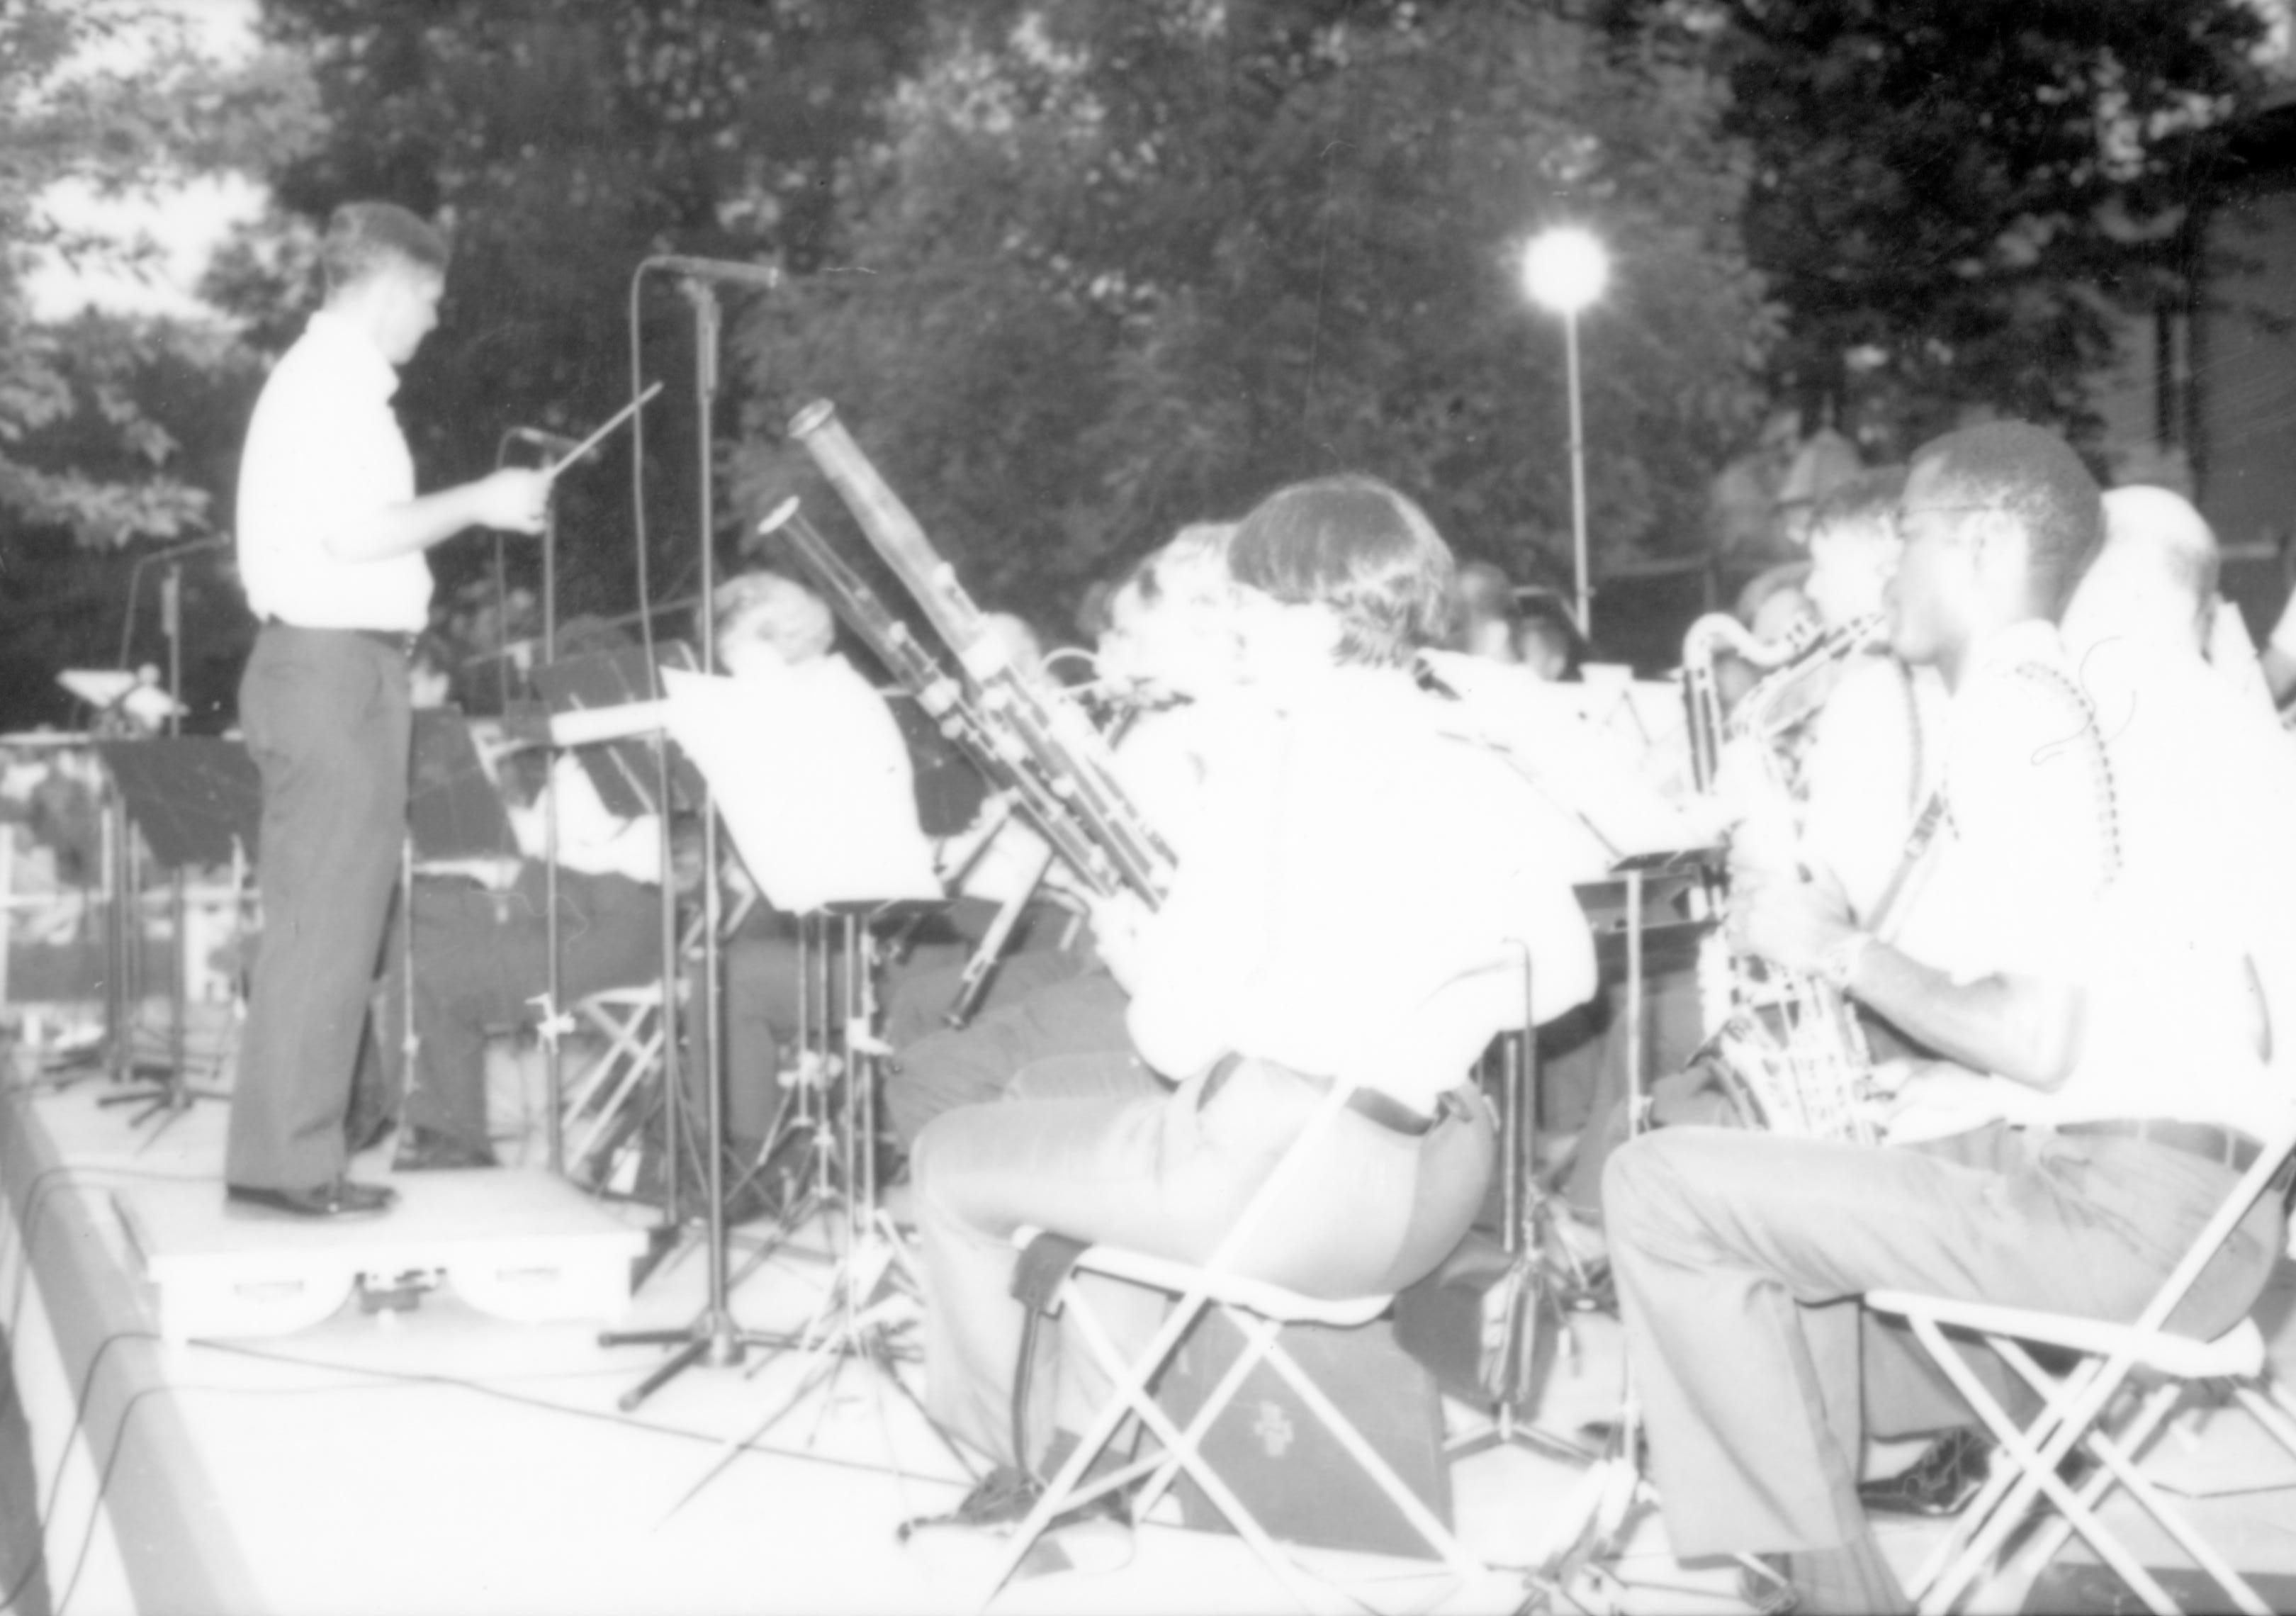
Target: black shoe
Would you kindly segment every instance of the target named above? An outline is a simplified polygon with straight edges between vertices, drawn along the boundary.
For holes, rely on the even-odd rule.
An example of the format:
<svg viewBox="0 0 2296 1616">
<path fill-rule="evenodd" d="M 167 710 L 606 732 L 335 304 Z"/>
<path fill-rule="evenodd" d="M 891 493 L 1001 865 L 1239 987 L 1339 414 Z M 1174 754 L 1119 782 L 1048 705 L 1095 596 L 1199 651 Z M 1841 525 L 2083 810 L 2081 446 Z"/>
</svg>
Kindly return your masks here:
<svg viewBox="0 0 2296 1616">
<path fill-rule="evenodd" d="M 1868 1511 L 1928 1517 L 1956 1514 L 1971 1501 L 1988 1474 L 1992 1442 L 1972 1428 L 1958 1428 L 1940 1435 L 1903 1473 L 1859 1485 L 1859 1500 Z"/>
<path fill-rule="evenodd" d="M 492 1169 L 501 1164 L 490 1148 L 418 1126 L 408 1127 L 391 1166 L 394 1171 L 479 1169 Z"/>
<path fill-rule="evenodd" d="M 1033 1477 L 1012 1465 L 996 1465 L 982 1477 L 954 1510 L 942 1514 L 915 1517 L 903 1522 L 898 1529 L 897 1538 L 905 1542 L 917 1531 L 939 1527 L 1008 1530 L 1022 1522 L 1041 1494 L 1041 1484 Z"/>
<path fill-rule="evenodd" d="M 332 1183 L 308 1189 L 276 1189 L 226 1185 L 226 1206 L 303 1218 L 324 1218 L 376 1214 L 386 1210 L 397 1199 L 396 1192 L 387 1187 L 340 1179 Z"/>
</svg>

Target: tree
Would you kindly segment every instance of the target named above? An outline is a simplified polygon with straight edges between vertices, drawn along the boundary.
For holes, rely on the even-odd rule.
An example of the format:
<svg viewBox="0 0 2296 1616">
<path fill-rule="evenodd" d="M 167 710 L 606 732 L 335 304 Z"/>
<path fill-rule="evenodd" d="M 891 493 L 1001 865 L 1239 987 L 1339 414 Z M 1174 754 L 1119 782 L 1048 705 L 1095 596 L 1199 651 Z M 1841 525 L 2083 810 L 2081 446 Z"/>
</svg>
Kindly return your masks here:
<svg viewBox="0 0 2296 1616">
<path fill-rule="evenodd" d="M 292 149 L 309 131 L 310 105 L 291 64 L 273 57 L 225 69 L 193 50 L 182 19 L 135 4 L 18 0 L 0 12 L 0 723 L 69 718 L 51 678 L 58 668 L 109 665 L 119 654 L 122 605 L 136 540 L 183 541 L 209 530 L 230 471 L 220 440 L 251 383 L 251 371 L 227 332 L 193 323 L 86 312 L 62 324 L 37 321 L 25 300 L 24 276 L 40 251 L 59 253 L 74 265 L 139 263 L 151 245 L 122 244 L 57 226 L 45 206 L 53 187 L 71 181 L 99 195 L 157 194 L 187 176 L 240 168 Z M 221 603 L 211 573 L 201 573 L 187 591 L 187 614 L 198 620 Z M 231 634 L 209 619 L 199 641 L 230 660 Z M 186 683 L 213 684 L 212 671 L 194 666 Z"/>
<path fill-rule="evenodd" d="M 739 487 L 750 509 L 807 482 L 800 459 L 761 440 L 805 397 L 827 394 L 981 597 L 1055 619 L 1085 582 L 1191 519 L 1234 514 L 1283 480 L 1346 467 L 1385 475 L 1423 500 L 1456 546 L 1510 563 L 1517 577 L 1567 578 L 1569 508 L 1561 333 L 1520 291 L 1519 250 L 1537 224 L 1568 216 L 1602 233 L 1619 261 L 1612 297 L 1584 318 L 1594 527 L 1607 556 L 1696 546 L 1710 475 L 1751 422 L 1767 313 L 1730 231 L 1744 173 L 1713 132 L 1715 87 L 1694 68 L 1605 40 L 1543 5 L 1056 0 L 954 8 L 902 102 L 891 139 L 844 172 L 851 226 L 832 260 L 751 320 L 742 334 L 760 439 L 740 461 Z"/>
<path fill-rule="evenodd" d="M 305 242 L 335 204 L 363 197 L 394 201 L 447 225 L 456 245 L 441 323 L 406 374 L 398 400 L 425 486 L 462 479 L 492 464 L 513 424 L 578 433 L 607 417 L 634 391 L 633 362 L 669 386 L 643 416 L 643 504 L 658 601 L 691 589 L 695 475 L 690 314 L 668 279 L 650 276 L 634 297 L 631 275 L 642 258 L 662 251 L 809 267 L 818 261 L 840 154 L 870 134 L 882 98 L 911 52 L 922 0 L 856 5 L 833 0 L 656 0 L 610 6 L 568 0 L 263 0 L 266 36 L 308 60 L 330 126 L 324 144 L 273 175 L 284 217 L 225 265 L 217 291 L 283 346 L 318 294 Z M 567 611 L 619 611 L 633 599 L 632 491 L 623 439 L 560 483 L 563 603 Z M 432 562 L 448 596 L 481 578 L 492 562 L 488 546 L 460 544 L 436 552 Z M 512 571 L 530 584 L 534 553 L 520 546 Z"/>
<path fill-rule="evenodd" d="M 1633 33 L 1662 35 L 1726 78 L 1731 92 L 1724 128 L 1751 144 L 1756 162 L 1743 218 L 1747 253 L 1772 283 L 1785 316 L 1770 374 L 1811 418 L 1832 411 L 1898 452 L 1973 405 L 2088 432 L 2086 384 L 2111 357 L 2117 314 L 2187 301 L 2198 249 L 2186 226 L 2206 193 L 2233 119 L 2258 85 L 2251 55 L 2265 27 L 2258 8 L 2241 0 L 2022 0 L 2016 5 L 1956 4 L 1950 0 L 1627 0 L 1611 17 Z"/>
</svg>

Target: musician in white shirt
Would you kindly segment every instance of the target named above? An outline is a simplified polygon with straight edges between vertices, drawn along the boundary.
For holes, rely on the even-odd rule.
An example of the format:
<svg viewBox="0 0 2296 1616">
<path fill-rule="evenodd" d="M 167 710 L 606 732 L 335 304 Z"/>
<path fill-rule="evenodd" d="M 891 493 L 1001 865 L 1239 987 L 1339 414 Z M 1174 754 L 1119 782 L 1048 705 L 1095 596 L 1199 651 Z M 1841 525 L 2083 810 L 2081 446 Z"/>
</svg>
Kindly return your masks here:
<svg viewBox="0 0 2296 1616">
<path fill-rule="evenodd" d="M 1177 839 L 1177 871 L 1168 901 L 1152 916 L 1132 903 L 1104 904 L 1095 916 L 1104 955 L 1132 991 L 1130 1027 L 1136 1054 L 1177 1087 L 1137 1099 L 1003 1102 L 948 1112 L 923 1130 L 913 1158 L 927 1304 L 928 1403 L 943 1427 L 1011 1468 L 1046 1456 L 1012 1452 L 1008 1408 L 1023 1314 L 1011 1294 L 1013 1228 L 1023 1223 L 1185 1260 L 1207 1259 L 1324 1296 L 1358 1295 L 1408 1284 L 1455 1246 L 1480 1206 L 1492 1165 L 1493 1122 L 1469 1069 L 1496 1031 L 1546 1019 L 1590 996 L 1595 978 L 1590 937 L 1570 889 L 1522 828 L 1530 789 L 1496 753 L 1445 731 L 1441 701 L 1414 687 L 1409 658 L 1441 628 L 1450 553 L 1414 504 L 1372 480 L 1338 477 L 1282 490 L 1245 518 L 1229 554 L 1246 610 L 1242 637 L 1248 680 L 1206 741 L 1203 800 L 1189 833 Z M 1226 1236 L 1335 1079 L 1356 1087 L 1284 1195 L 1234 1251 Z M 1032 1423 L 1035 1439 L 1079 1430 L 1106 1390 L 1086 1357 L 1062 1343 L 1050 1421 Z M 1161 1297 L 1132 1292 L 1112 1301 L 1121 1340 L 1141 1340 L 1162 1314 Z M 959 1523 L 993 1527 L 988 1488 Z"/>
<path fill-rule="evenodd" d="M 1939 1058 L 1911 1071 L 1902 1095 L 1907 1118 L 1955 1116 L 1946 1136 L 1880 1148 L 1720 1128 L 1672 1128 L 1636 1138 L 1613 1158 L 1604 1183 L 1611 1259 L 1670 1540 L 1677 1556 L 1775 1553 L 1808 1608 L 1890 1612 L 1907 1604 L 1858 1505 L 1856 1466 L 1863 1431 L 1904 1436 L 1948 1423 L 1931 1392 L 1861 1374 L 1861 1294 L 1890 1286 L 2122 1319 L 2141 1309 L 2255 1154 L 2256 1140 L 2189 1101 L 2182 1062 L 2153 1066 L 2096 1110 L 2097 1033 L 2115 1010 L 2097 939 L 2112 934 L 2142 970 L 2169 967 L 2170 942 L 2112 928 L 2121 851 L 2112 762 L 2051 623 L 2101 537 L 2102 504 L 2092 480 L 2060 439 L 2006 422 L 1948 434 L 1915 455 L 1898 519 L 1906 544 L 1892 596 L 1891 647 L 1906 660 L 1937 665 L 1953 691 L 1937 837 L 1906 887 L 1903 924 L 1884 938 L 1860 929 L 1835 892 L 1780 868 L 1734 893 L 1727 931 L 1734 948 L 1790 969 L 1822 974 Z M 2179 1315 L 2177 1326 L 2210 1334 L 2240 1317 L 2261 1287 L 2283 1237 L 2279 1198 L 2268 1196 Z"/>
<path fill-rule="evenodd" d="M 418 496 L 411 456 L 390 404 L 398 375 L 435 324 L 448 255 L 445 238 L 410 212 L 383 202 L 338 208 L 322 245 L 327 299 L 267 380 L 250 424 L 238 487 L 238 558 L 250 607 L 263 623 L 241 684 L 241 720 L 263 778 L 264 808 L 258 878 L 265 920 L 231 1109 L 226 1158 L 226 1199 L 235 1208 L 315 1218 L 384 1210 L 393 1197 L 386 1187 L 348 1181 L 346 1123 L 367 1001 L 390 906 L 406 806 L 410 725 L 406 660 L 430 610 L 430 576 L 422 552 L 476 524 L 533 533 L 542 527 L 549 482 L 535 472 L 510 471 Z"/>
</svg>

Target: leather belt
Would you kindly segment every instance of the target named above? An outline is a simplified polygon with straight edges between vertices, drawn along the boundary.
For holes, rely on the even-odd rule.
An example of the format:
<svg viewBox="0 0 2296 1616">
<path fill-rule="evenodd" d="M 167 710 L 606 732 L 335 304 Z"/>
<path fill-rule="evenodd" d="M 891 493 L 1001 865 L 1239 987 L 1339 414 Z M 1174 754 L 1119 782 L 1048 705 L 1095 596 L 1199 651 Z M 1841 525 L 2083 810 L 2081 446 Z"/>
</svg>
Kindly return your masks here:
<svg viewBox="0 0 2296 1616">
<path fill-rule="evenodd" d="M 411 659 L 420 636 L 419 632 L 359 628 L 315 628 L 287 623 L 272 616 L 262 619 L 264 626 L 293 628 L 304 633 L 349 633 L 383 647 L 404 658 Z"/>
<path fill-rule="evenodd" d="M 1464 1115 L 1468 1103 L 1460 1089 L 1447 1092 L 1440 1096 L 1435 1115 L 1423 1114 L 1380 1090 L 1359 1087 L 1350 1091 L 1342 1104 L 1378 1126 L 1408 1137 L 1423 1136 L 1439 1124 Z M 1216 1063 L 1199 1093 L 1197 1102 L 1199 1110 L 1210 1101 L 1246 1057 L 1232 1053 Z M 1331 1080 L 1271 1062 L 1263 1061 L 1257 1063 L 1267 1070 L 1279 1071 L 1320 1089 L 1328 1087 Z"/>
<path fill-rule="evenodd" d="M 2063 1123 L 2054 1128 L 2060 1135 L 2130 1138 L 2145 1141 L 2200 1157 L 2244 1173 L 2254 1164 L 2262 1148 L 2259 1141 L 2245 1133 L 2215 1125 L 2164 1119 L 2116 1119 Z M 2296 1166 L 2296 1157 L 2292 1157 L 2275 1177 L 2274 1187 L 2285 1188 Z"/>
</svg>

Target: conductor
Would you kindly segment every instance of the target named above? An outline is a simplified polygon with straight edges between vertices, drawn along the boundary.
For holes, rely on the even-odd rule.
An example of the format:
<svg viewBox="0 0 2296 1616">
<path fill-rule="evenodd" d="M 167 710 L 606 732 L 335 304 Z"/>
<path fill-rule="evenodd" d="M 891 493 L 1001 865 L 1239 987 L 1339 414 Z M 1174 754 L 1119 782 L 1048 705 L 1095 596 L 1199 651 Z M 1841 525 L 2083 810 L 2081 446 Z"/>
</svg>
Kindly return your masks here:
<svg viewBox="0 0 2296 1616">
<path fill-rule="evenodd" d="M 424 551 L 474 525 L 536 533 L 543 523 L 550 483 L 537 472 L 511 470 L 418 496 L 410 452 L 390 402 L 403 367 L 435 325 L 450 250 L 443 234 L 411 212 L 387 202 L 354 202 L 336 209 L 323 241 L 325 302 L 269 375 L 250 422 L 238 490 L 238 561 L 250 610 L 262 623 L 239 690 L 242 725 L 262 779 L 261 840 L 257 872 L 265 919 L 229 1121 L 226 1161 L 226 1203 L 233 1210 L 313 1218 L 382 1212 L 396 1197 L 390 1188 L 348 1180 L 346 1127 L 355 1063 L 389 910 L 407 804 L 410 728 L 407 656 L 428 619 L 432 581 Z"/>
</svg>

